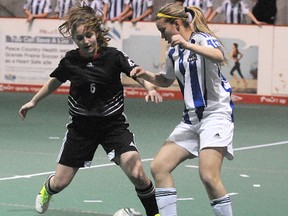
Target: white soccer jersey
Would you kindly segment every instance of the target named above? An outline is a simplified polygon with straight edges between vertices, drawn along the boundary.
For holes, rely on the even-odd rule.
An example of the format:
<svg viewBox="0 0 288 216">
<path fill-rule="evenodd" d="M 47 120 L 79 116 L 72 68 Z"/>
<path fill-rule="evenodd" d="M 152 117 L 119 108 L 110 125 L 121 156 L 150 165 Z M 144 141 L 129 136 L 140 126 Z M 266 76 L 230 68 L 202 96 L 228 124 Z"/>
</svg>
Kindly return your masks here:
<svg viewBox="0 0 288 216">
<path fill-rule="evenodd" d="M 29 10 L 31 14 L 37 14 L 50 13 L 52 9 L 51 2 L 50 0 L 27 0 L 24 4 L 23 9 L 25 9 Z"/>
<path fill-rule="evenodd" d="M 134 18 L 138 17 L 144 13 L 149 7 L 153 6 L 153 0 L 134 0 L 131 2 L 131 6 L 133 10 L 133 14 L 132 18 Z M 150 15 L 144 18 L 145 21 L 151 20 L 152 17 L 150 13 Z"/>
<path fill-rule="evenodd" d="M 183 4 L 183 6 L 187 7 L 190 6 L 196 6 L 200 8 L 201 8 L 201 9 L 203 12 L 204 13 L 209 9 L 207 8 L 213 7 L 213 3 L 212 0 L 185 0 Z"/>
<path fill-rule="evenodd" d="M 222 74 L 220 65 L 212 62 L 189 50 L 181 48 L 178 45 L 174 47 L 170 47 L 167 53 L 165 71 L 161 72 L 162 75 L 169 79 L 177 79 L 184 99 L 185 106 L 183 116 L 183 120 L 185 123 L 192 124 L 198 123 L 202 118 L 213 115 L 216 116 L 220 116 L 233 121 L 233 104 L 231 98 L 232 89 L 230 85 Z M 190 42 L 203 46 L 212 47 L 216 48 L 221 46 L 217 39 L 205 33 L 194 33 Z"/>
<path fill-rule="evenodd" d="M 124 9 L 126 5 L 130 3 L 131 0 L 109 0 L 108 3 L 108 8 L 107 19 L 111 19 L 117 17 Z"/>
<path fill-rule="evenodd" d="M 57 2 L 56 6 L 54 10 L 57 13 L 59 13 L 59 18 L 63 18 L 67 13 L 72 6 L 76 5 L 77 1 L 78 0 L 57 0 Z"/>
<path fill-rule="evenodd" d="M 249 10 L 248 5 L 242 1 L 241 0 L 234 4 L 232 4 L 230 0 L 225 0 L 216 10 L 219 14 L 224 13 L 225 13 L 225 23 L 230 23 L 241 24 L 246 23 L 245 16 L 243 16 L 249 12 Z"/>
</svg>

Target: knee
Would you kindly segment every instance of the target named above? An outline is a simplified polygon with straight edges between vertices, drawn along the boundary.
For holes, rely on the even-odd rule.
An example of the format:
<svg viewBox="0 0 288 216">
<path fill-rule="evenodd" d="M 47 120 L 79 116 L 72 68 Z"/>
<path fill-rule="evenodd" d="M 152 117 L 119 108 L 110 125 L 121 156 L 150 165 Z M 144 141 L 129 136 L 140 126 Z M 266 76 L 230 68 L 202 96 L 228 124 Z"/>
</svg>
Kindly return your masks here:
<svg viewBox="0 0 288 216">
<path fill-rule="evenodd" d="M 126 173 L 129 178 L 133 183 L 140 184 L 140 185 L 144 183 L 147 179 L 147 175 L 146 175 L 143 167 L 140 160 L 139 159 L 139 163 L 138 161 L 133 167 L 132 166 L 128 173 Z"/>
<path fill-rule="evenodd" d="M 154 179 L 154 180 L 158 181 L 162 179 L 168 177 L 166 176 L 170 174 L 169 168 L 165 167 L 162 161 L 153 160 L 150 165 L 150 171 Z"/>
<path fill-rule="evenodd" d="M 154 179 L 160 171 L 161 171 L 159 163 L 157 161 L 153 160 L 150 165 L 150 171 L 153 177 Z"/>
<path fill-rule="evenodd" d="M 70 184 L 71 180 L 61 178 L 54 176 L 54 178 L 51 178 L 50 181 L 50 186 L 52 190 L 59 192 L 61 191 L 65 188 Z"/>
<path fill-rule="evenodd" d="M 219 177 L 210 173 L 200 173 L 200 178 L 202 182 L 206 188 L 211 189 L 215 188 L 218 183 L 219 182 L 221 181 Z"/>
<path fill-rule="evenodd" d="M 144 171 L 142 167 L 142 169 L 136 169 L 138 168 L 134 169 L 133 170 L 130 175 L 130 179 L 133 181 L 141 182 L 145 180 L 146 176 Z"/>
</svg>

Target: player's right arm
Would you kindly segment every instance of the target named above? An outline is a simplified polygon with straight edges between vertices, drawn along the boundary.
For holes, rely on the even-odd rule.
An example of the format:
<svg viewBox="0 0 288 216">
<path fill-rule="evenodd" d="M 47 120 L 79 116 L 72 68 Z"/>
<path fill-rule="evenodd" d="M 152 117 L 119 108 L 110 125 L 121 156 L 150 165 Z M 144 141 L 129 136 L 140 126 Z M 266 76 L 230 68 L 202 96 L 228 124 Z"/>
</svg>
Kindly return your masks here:
<svg viewBox="0 0 288 216">
<path fill-rule="evenodd" d="M 20 108 L 19 113 L 22 119 L 24 120 L 25 116 L 26 118 L 27 111 L 35 107 L 40 100 L 41 100 L 53 92 L 60 86 L 61 86 L 62 82 L 61 82 L 57 79 L 53 77 L 49 79 L 42 87 L 34 96 L 30 101 L 25 104 Z"/>
<path fill-rule="evenodd" d="M 172 85 L 174 81 L 174 79 L 169 79 L 164 76 L 160 73 L 155 73 L 143 70 L 144 69 L 139 69 L 141 70 L 135 70 L 131 71 L 130 76 L 133 77 L 138 78 L 142 78 L 147 81 L 157 86 L 162 87 L 168 87 Z"/>
</svg>

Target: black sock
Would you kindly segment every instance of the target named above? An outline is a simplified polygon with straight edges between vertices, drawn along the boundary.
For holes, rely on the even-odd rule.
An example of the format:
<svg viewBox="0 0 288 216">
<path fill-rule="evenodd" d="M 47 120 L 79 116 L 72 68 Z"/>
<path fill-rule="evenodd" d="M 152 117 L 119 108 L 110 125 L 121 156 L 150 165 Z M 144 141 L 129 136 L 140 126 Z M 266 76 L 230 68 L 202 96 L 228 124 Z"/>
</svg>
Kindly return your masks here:
<svg viewBox="0 0 288 216">
<path fill-rule="evenodd" d="M 56 194 L 60 191 L 55 191 L 50 188 L 50 179 L 56 174 L 51 174 L 53 175 L 50 175 L 47 179 L 45 183 L 45 187 L 47 191 L 50 195 Z"/>
<path fill-rule="evenodd" d="M 136 188 L 135 189 L 140 200 L 146 211 L 146 215 L 149 216 L 154 216 L 157 214 L 159 214 L 159 212 L 155 196 L 155 189 L 153 183 L 151 182 L 149 186 L 145 189 L 140 190 Z"/>
</svg>

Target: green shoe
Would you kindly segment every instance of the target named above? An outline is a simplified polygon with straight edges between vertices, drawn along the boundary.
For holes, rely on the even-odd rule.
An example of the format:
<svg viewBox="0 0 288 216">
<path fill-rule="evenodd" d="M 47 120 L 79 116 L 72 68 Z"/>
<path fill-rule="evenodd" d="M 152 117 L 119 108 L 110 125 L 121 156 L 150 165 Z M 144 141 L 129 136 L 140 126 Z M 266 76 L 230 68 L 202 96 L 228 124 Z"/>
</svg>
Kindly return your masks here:
<svg viewBox="0 0 288 216">
<path fill-rule="evenodd" d="M 52 197 L 53 196 L 49 194 L 46 189 L 45 184 L 46 184 L 45 182 L 41 189 L 39 193 L 36 198 L 35 203 L 35 207 L 37 212 L 41 214 L 44 213 L 45 213 L 49 206 L 49 203 Z"/>
</svg>

